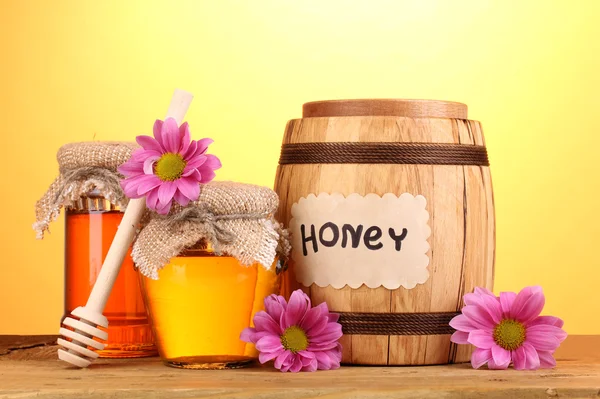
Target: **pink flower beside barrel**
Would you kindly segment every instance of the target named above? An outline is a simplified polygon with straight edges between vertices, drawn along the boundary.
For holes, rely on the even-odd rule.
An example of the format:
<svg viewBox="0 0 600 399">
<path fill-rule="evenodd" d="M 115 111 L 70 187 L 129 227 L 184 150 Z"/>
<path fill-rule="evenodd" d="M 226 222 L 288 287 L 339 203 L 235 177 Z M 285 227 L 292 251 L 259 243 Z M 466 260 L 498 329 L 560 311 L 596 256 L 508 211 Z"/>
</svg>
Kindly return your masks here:
<svg viewBox="0 0 600 399">
<path fill-rule="evenodd" d="M 458 344 L 473 344 L 476 348 L 471 359 L 472 367 L 477 368 L 487 364 L 489 369 L 507 369 L 512 362 L 515 369 L 521 370 L 526 369 L 553 368 L 556 364 L 553 354 L 568 334 L 562 329 L 563 321 L 557 317 L 540 315 L 545 303 L 545 299 L 541 286 L 525 287 L 517 294 L 513 292 L 501 292 L 499 298 L 485 288 L 476 288 L 474 293 L 466 294 L 464 298 L 465 305 L 462 310 L 462 314 L 454 317 L 449 324 L 458 331 L 452 335 L 451 341 Z"/>
<path fill-rule="evenodd" d="M 326 302 L 311 308 L 311 302 L 307 295 L 299 289 L 292 293 L 288 304 L 282 296 L 272 295 L 268 296 L 264 301 L 266 311 L 258 312 L 254 318 L 255 328 L 246 328 L 242 333 L 240 338 L 244 341 L 254 343 L 259 353 L 259 362 L 265 363 L 274 359 L 274 367 L 284 372 L 312 371 L 336 369 L 340 367 L 341 355 L 341 345 L 338 341 L 342 334 L 342 328 L 338 321 L 339 315 L 329 312 Z"/>
</svg>

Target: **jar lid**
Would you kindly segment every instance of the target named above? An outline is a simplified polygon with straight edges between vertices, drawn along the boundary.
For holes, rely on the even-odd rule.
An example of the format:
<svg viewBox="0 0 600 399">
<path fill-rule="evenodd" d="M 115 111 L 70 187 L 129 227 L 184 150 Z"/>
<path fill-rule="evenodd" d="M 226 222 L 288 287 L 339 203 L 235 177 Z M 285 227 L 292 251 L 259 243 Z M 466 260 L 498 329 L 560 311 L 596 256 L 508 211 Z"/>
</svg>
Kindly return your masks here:
<svg viewBox="0 0 600 399">
<path fill-rule="evenodd" d="M 185 207 L 174 205 L 169 215 L 160 215 L 154 212 L 146 214 L 146 220 L 133 246 L 132 255 L 134 261 L 141 273 L 150 278 L 157 279 L 159 270 L 172 258 L 201 241 L 208 243 L 217 255 L 226 254 L 235 258 L 243 265 L 261 264 L 265 269 L 270 269 L 277 254 L 286 257 L 289 252 L 289 244 L 286 233 L 273 217 L 279 202 L 277 194 L 269 188 L 243 183 L 215 181 L 202 185 L 199 198 Z"/>
<path fill-rule="evenodd" d="M 43 234 L 49 228 L 49 224 L 59 216 L 62 207 L 71 207 L 78 208 L 82 197 L 93 191 L 108 201 L 110 207 L 125 207 L 128 201 L 120 185 L 121 176 L 116 168 L 127 161 L 135 149 L 139 147 L 135 142 L 81 142 L 67 144 L 61 147 L 56 155 L 59 165 L 59 175 L 50 186 L 46 192 L 36 204 L 36 221 L 33 226 L 38 238 L 43 238 Z"/>
<path fill-rule="evenodd" d="M 132 151 L 140 147 L 134 142 L 80 142 L 76 143 L 71 143 L 63 145 L 58 151 L 57 155 L 57 159 L 61 173 L 70 170 L 86 167 L 95 167 L 104 168 L 116 171 L 117 167 L 126 162 L 130 158 Z"/>
</svg>

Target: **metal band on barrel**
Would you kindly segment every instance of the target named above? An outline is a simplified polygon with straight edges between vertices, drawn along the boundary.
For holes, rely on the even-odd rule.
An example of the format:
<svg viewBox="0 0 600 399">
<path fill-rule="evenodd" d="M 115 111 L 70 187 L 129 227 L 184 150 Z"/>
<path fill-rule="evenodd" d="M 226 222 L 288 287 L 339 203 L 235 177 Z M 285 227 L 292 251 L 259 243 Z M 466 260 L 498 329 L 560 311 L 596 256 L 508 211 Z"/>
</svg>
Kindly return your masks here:
<svg viewBox="0 0 600 399">
<path fill-rule="evenodd" d="M 337 312 L 340 316 L 339 323 L 341 324 L 343 333 L 349 335 L 442 335 L 455 333 L 455 331 L 449 324 L 450 320 L 461 313 L 456 312 L 436 313 L 353 313 Z"/>
<path fill-rule="evenodd" d="M 422 143 L 376 142 L 314 142 L 312 143 L 304 143 L 286 144 L 282 146 L 279 164 L 283 165 L 290 164 L 415 164 L 438 165 L 461 165 L 490 166 L 485 146 L 464 144 Z"/>
</svg>

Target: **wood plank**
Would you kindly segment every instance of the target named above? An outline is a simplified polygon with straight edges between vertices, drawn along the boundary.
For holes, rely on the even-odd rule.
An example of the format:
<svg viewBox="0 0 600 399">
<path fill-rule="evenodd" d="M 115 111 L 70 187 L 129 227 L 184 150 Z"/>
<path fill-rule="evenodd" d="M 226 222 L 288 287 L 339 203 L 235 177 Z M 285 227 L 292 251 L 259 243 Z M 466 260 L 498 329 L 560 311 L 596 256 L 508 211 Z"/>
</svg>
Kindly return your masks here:
<svg viewBox="0 0 600 399">
<path fill-rule="evenodd" d="M 261 367 L 249 369 L 220 371 L 202 370 L 195 371 L 169 368 L 163 365 L 156 359 L 123 361 L 100 360 L 88 369 L 74 369 L 57 362 L 45 361 L 0 362 L 0 398 L 115 398 L 191 398 L 212 397 L 257 398 L 313 398 L 323 396 L 330 398 L 362 397 L 373 398 L 390 398 L 394 397 L 425 398 L 443 397 L 448 398 L 533 398 L 558 396 L 562 398 L 595 397 L 600 389 L 600 363 L 561 362 L 556 370 L 524 371 L 509 370 L 505 371 L 473 370 L 467 365 L 416 367 L 345 367 L 337 371 L 293 374 L 279 372 L 271 368 Z"/>
<path fill-rule="evenodd" d="M 213 398 L 217 397 L 238 398 L 314 398 L 318 397 L 337 398 L 480 398 L 546 398 L 550 397 L 571 398 L 598 397 L 600 392 L 600 335 L 590 336 L 569 336 L 557 352 L 558 366 L 551 370 L 524 371 L 508 370 L 504 371 L 474 370 L 467 364 L 411 367 L 344 367 L 338 371 L 310 373 L 281 373 L 270 367 L 257 367 L 248 369 L 220 371 L 175 369 L 164 366 L 158 358 L 118 360 L 100 359 L 87 369 L 75 369 L 55 360 L 39 360 L 36 356 L 12 357 L 16 352 L 35 353 L 41 349 L 55 355 L 56 346 L 51 344 L 57 336 L 0 336 L 0 348 L 4 348 L 5 354 L 0 356 L 0 399 L 25 398 L 163 398 Z"/>
<path fill-rule="evenodd" d="M 31 336 L 13 335 L 0 335 L 0 356 L 8 355 L 17 351 L 21 352 L 27 349 L 41 348 L 50 345 L 54 345 L 59 337 L 58 335 L 35 335 Z"/>
</svg>

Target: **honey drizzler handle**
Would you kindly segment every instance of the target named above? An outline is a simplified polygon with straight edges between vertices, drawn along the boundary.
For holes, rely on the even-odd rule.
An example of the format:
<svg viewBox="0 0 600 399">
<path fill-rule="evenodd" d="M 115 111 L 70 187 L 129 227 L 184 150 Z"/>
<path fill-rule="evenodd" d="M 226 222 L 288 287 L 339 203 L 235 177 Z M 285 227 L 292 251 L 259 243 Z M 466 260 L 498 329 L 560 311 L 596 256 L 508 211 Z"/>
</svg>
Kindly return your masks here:
<svg viewBox="0 0 600 399">
<path fill-rule="evenodd" d="M 93 349 L 102 350 L 106 345 L 93 339 L 107 340 L 108 336 L 107 332 L 100 330 L 98 326 L 108 328 L 108 320 L 102 313 L 120 270 L 122 263 L 135 236 L 138 225 L 146 208 L 144 197 L 130 200 L 110 247 L 96 281 L 85 306 L 76 308 L 72 313 L 74 317 L 67 317 L 63 322 L 64 327 L 60 327 L 60 334 L 65 338 L 59 338 L 57 343 L 65 349 L 58 349 L 59 359 L 81 368 L 89 366 L 98 355 Z M 173 96 L 165 119 L 174 118 L 179 126 L 182 121 L 193 98 L 190 93 L 177 89 Z"/>
</svg>

